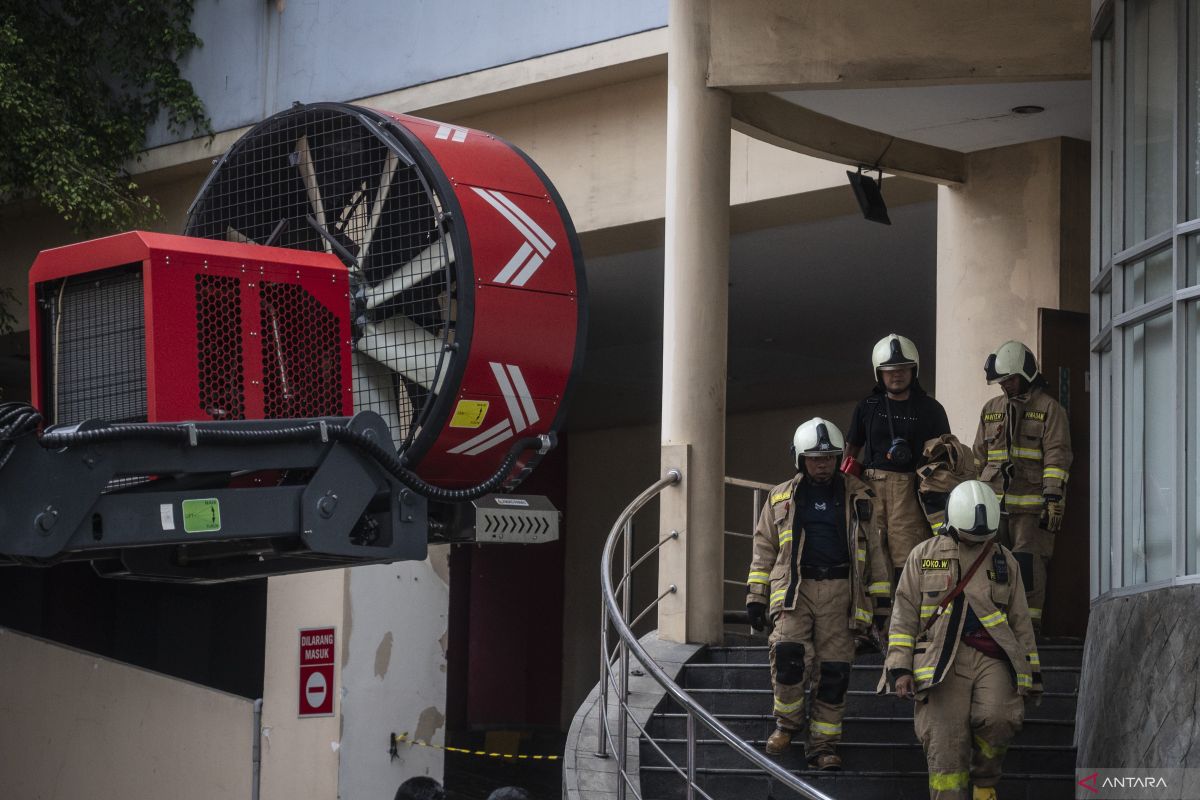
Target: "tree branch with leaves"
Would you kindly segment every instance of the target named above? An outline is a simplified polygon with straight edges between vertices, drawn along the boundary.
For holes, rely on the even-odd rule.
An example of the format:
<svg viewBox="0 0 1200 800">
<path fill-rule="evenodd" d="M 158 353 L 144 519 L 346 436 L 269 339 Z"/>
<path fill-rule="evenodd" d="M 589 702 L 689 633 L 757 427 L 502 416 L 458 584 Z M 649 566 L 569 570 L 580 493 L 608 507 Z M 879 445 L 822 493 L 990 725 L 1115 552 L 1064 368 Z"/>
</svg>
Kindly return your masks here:
<svg viewBox="0 0 1200 800">
<path fill-rule="evenodd" d="M 190 29 L 193 0 L 58 0 L 0 0 L 0 203 L 32 199 L 54 211 L 82 234 L 110 232 L 145 224 L 162 217 L 158 205 L 141 191 L 126 167 L 143 151 L 147 129 L 164 115 L 170 132 L 184 137 L 212 132 L 202 102 L 179 69 L 178 62 L 202 42 Z M 13 324 L 0 296 L 0 328 Z"/>
</svg>

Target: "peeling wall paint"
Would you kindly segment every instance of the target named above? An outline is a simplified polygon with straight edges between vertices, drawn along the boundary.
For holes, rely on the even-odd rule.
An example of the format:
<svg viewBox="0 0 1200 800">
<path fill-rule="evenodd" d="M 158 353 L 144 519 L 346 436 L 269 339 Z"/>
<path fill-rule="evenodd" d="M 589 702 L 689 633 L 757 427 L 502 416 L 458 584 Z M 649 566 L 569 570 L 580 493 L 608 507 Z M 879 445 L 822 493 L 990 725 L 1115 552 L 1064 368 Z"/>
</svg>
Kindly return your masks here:
<svg viewBox="0 0 1200 800">
<path fill-rule="evenodd" d="M 376 650 L 374 669 L 376 677 L 382 679 L 386 678 L 387 673 L 390 663 L 392 650 L 393 638 L 392 632 L 388 631 L 380 642 Z"/>
<path fill-rule="evenodd" d="M 342 671 L 342 731 L 338 788 L 340 798 L 391 797 L 402 780 L 419 774 L 443 778 L 443 751 L 426 747 L 401 747 L 399 759 L 391 760 L 388 751 L 390 733 L 403 733 L 437 744 L 444 744 L 446 689 L 445 633 L 447 629 L 449 587 L 437 568 L 439 560 L 444 566 L 446 557 L 431 547 L 429 561 L 355 567 L 348 572 L 347 608 L 353 607 L 353 625 L 345 621 L 348 657 Z"/>
<path fill-rule="evenodd" d="M 435 707 L 430 706 L 422 711 L 418 720 L 414 737 L 418 740 L 428 742 L 432 740 L 445 723 L 445 715 Z"/>
</svg>

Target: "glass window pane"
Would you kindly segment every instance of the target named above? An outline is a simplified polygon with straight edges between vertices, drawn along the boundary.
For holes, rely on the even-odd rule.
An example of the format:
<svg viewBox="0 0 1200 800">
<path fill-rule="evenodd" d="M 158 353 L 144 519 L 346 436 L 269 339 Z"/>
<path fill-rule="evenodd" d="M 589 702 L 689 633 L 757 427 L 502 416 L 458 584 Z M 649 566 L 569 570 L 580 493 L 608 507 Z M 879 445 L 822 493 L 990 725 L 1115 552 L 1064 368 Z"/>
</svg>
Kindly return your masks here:
<svg viewBox="0 0 1200 800">
<path fill-rule="evenodd" d="M 1188 274 L 1187 283 L 1189 286 L 1200 284 L 1200 236 L 1193 236 L 1188 241 L 1187 249 L 1188 251 Z"/>
<path fill-rule="evenodd" d="M 1102 594 L 1112 588 L 1112 575 L 1114 562 L 1112 504 L 1113 490 L 1113 415 L 1112 356 L 1111 348 L 1099 354 L 1099 418 L 1098 437 L 1099 441 L 1098 512 L 1099 545 L 1098 549 L 1099 571 L 1099 590 Z"/>
<path fill-rule="evenodd" d="M 1177 38 L 1174 16 L 1175 0 L 1145 0 L 1127 4 L 1125 88 L 1125 246 L 1130 246 L 1168 228 L 1172 224 L 1173 171 L 1172 134 L 1176 87 L 1175 50 Z"/>
<path fill-rule="evenodd" d="M 1175 573 L 1173 554 L 1173 519 L 1175 460 L 1174 357 L 1172 343 L 1172 316 L 1167 313 L 1125 330 L 1123 418 L 1122 488 L 1123 492 L 1124 584 L 1129 585 L 1172 578 Z"/>
<path fill-rule="evenodd" d="M 1124 309 L 1127 311 L 1171 293 L 1173 287 L 1172 252 L 1170 248 L 1156 252 L 1142 261 L 1131 263 L 1124 268 L 1125 286 Z"/>
<path fill-rule="evenodd" d="M 1110 322 L 1112 315 L 1112 293 L 1110 288 L 1104 291 L 1099 295 L 1100 315 L 1100 327 L 1102 328 Z"/>
<path fill-rule="evenodd" d="M 1187 306 L 1187 341 L 1188 345 L 1186 386 L 1187 452 L 1187 476 L 1186 480 L 1187 506 L 1184 530 L 1188 532 L 1186 572 L 1190 574 L 1200 574 L 1200 416 L 1200 361 L 1200 302 L 1193 302 Z"/>
<path fill-rule="evenodd" d="M 1191 44 L 1189 57 L 1187 102 L 1189 155 L 1187 163 L 1189 209 L 1188 218 L 1200 218 L 1200 0 L 1189 0 L 1189 33 L 1188 40 Z"/>
<path fill-rule="evenodd" d="M 1099 256 L 1092 272 L 1096 275 L 1118 248 L 1114 247 L 1113 216 L 1113 170 L 1115 162 L 1114 107 L 1114 81 L 1113 40 L 1111 30 L 1100 43 L 1101 98 L 1100 125 L 1100 238 Z"/>
</svg>

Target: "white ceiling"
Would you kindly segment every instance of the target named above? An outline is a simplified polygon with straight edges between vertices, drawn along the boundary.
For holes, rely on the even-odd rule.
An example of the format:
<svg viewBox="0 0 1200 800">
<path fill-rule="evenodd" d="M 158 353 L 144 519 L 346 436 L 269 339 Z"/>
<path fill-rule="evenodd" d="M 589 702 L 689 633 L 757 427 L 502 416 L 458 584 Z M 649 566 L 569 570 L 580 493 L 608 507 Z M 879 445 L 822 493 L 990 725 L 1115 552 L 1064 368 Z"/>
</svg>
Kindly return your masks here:
<svg viewBox="0 0 1200 800">
<path fill-rule="evenodd" d="M 931 145 L 967 152 L 1060 136 L 1090 140 L 1091 118 L 1091 89 L 1089 81 L 1070 81 L 953 85 L 876 89 L 835 89 L 780 92 L 777 96 L 811 110 L 880 132 Z M 1010 109 L 1023 105 L 1044 106 L 1045 112 L 1031 115 L 1014 114 Z"/>
</svg>

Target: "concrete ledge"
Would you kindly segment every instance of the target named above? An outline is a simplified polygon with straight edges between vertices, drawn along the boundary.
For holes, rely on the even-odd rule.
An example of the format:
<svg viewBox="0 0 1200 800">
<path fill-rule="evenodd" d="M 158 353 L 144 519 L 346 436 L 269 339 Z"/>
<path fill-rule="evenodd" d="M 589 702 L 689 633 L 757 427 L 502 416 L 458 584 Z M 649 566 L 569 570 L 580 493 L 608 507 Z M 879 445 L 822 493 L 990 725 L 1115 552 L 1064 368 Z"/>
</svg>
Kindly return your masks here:
<svg viewBox="0 0 1200 800">
<path fill-rule="evenodd" d="M 607 758 L 596 757 L 600 690 L 599 682 L 583 702 L 572 721 L 564 750 L 563 765 L 563 800 L 611 800 L 616 797 L 619 775 L 616 753 L 611 751 Z M 631 718 L 643 727 L 667 693 L 651 676 L 635 674 L 642 671 L 636 659 L 631 659 L 629 679 Z M 692 659 L 703 649 L 703 645 L 660 641 L 655 630 L 638 640 L 648 653 L 672 680 L 677 677 L 683 665 Z M 640 792 L 639 728 L 631 724 L 627 735 L 628 751 L 628 771 L 635 790 Z M 620 712 L 615 692 L 611 690 L 606 708 L 612 737 L 615 744 L 617 716 Z"/>
</svg>

